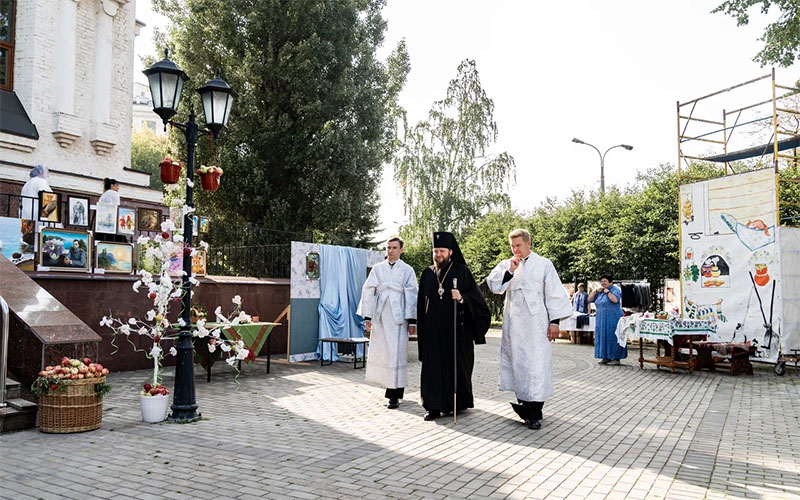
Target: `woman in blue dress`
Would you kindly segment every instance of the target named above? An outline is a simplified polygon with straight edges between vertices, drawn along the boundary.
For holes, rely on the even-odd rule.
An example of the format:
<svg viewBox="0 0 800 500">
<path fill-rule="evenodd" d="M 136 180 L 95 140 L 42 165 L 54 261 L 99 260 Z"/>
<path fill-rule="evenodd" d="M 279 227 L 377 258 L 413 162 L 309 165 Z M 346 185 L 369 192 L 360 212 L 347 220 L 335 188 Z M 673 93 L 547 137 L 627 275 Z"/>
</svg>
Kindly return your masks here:
<svg viewBox="0 0 800 500">
<path fill-rule="evenodd" d="M 591 292 L 588 298 L 589 302 L 594 302 L 596 307 L 595 338 L 595 358 L 601 359 L 599 363 L 614 366 L 621 365 L 619 360 L 627 357 L 627 347 L 620 346 L 617 340 L 616 331 L 617 323 L 624 313 L 621 304 L 622 294 L 620 288 L 612 284 L 612 275 L 605 274 L 600 277 L 601 288 Z"/>
</svg>

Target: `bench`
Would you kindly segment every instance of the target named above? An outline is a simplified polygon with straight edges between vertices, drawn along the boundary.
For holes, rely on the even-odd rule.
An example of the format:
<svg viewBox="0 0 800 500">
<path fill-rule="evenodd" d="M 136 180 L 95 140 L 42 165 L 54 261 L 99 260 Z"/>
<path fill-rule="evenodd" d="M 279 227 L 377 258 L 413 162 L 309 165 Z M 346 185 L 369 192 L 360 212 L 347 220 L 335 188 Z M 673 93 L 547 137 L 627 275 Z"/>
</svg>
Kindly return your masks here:
<svg viewBox="0 0 800 500">
<path fill-rule="evenodd" d="M 330 338 L 323 338 L 319 339 L 321 347 L 320 350 L 320 366 L 324 366 L 333 364 L 334 344 L 348 344 L 352 346 L 354 362 L 354 369 L 364 368 L 366 363 L 366 349 L 369 342 L 369 338 L 338 338 L 332 337 Z M 325 343 L 329 345 L 330 358 L 327 364 L 324 360 Z M 362 355 L 358 357 L 358 347 L 359 345 L 363 346 Z M 361 366 L 357 366 L 360 362 Z"/>
</svg>

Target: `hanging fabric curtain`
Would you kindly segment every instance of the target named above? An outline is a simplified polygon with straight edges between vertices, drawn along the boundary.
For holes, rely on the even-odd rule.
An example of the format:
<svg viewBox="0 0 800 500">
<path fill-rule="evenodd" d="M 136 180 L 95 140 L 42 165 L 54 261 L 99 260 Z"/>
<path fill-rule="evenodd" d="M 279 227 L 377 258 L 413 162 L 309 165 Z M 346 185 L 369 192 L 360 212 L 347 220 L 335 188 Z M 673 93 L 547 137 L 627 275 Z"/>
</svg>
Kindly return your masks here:
<svg viewBox="0 0 800 500">
<path fill-rule="evenodd" d="M 364 323 L 362 318 L 356 315 L 356 310 L 361 297 L 362 286 L 366 280 L 366 261 L 367 251 L 363 249 L 326 245 L 320 245 L 320 302 L 318 307 L 319 313 L 319 338 L 350 338 L 363 336 Z M 327 362 L 332 355 L 326 347 L 324 354 L 318 344 L 316 358 L 320 359 L 323 353 Z M 338 360 L 337 349 L 333 349 L 333 361 Z"/>
</svg>

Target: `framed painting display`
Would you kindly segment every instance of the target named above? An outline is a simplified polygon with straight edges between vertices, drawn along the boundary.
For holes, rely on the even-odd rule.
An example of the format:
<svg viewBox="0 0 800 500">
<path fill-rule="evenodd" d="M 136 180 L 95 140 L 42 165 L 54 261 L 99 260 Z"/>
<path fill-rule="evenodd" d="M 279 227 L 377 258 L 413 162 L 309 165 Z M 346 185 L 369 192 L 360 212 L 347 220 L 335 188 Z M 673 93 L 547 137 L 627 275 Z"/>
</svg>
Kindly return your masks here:
<svg viewBox="0 0 800 500">
<path fill-rule="evenodd" d="M 134 269 L 133 264 L 133 256 L 134 252 L 132 244 L 126 243 L 102 242 L 97 242 L 95 250 L 95 269 L 102 269 L 105 273 L 126 274 L 132 274 Z"/>
<path fill-rule="evenodd" d="M 44 222 L 61 223 L 61 212 L 60 208 L 61 202 L 61 196 L 59 193 L 55 193 L 44 191 L 39 191 L 39 211 L 38 220 Z"/>
<path fill-rule="evenodd" d="M 198 216 L 194 215 L 193 217 L 192 215 L 192 235 L 194 236 L 198 236 L 198 232 L 199 220 Z"/>
<path fill-rule="evenodd" d="M 168 273 L 170 276 L 175 277 L 182 276 L 183 266 L 183 252 L 181 251 L 170 256 L 169 262 Z"/>
<path fill-rule="evenodd" d="M 176 228 L 181 229 L 183 226 L 183 220 L 182 209 L 177 207 L 171 207 L 169 211 L 169 215 L 170 219 L 172 219 L 175 224 Z"/>
<path fill-rule="evenodd" d="M 117 234 L 124 235 L 134 235 L 136 228 L 136 211 L 134 208 L 118 207 L 117 221 L 118 220 Z"/>
<path fill-rule="evenodd" d="M 207 254 L 205 250 L 196 250 L 194 255 L 192 257 L 192 273 L 196 276 L 206 276 L 207 272 Z"/>
<path fill-rule="evenodd" d="M 139 208 L 137 214 L 137 223 L 139 231 L 160 231 L 161 217 L 161 212 L 160 210 L 145 208 Z"/>
<path fill-rule="evenodd" d="M 320 254 L 317 252 L 309 252 L 306 256 L 306 279 L 312 280 L 316 280 L 320 279 Z"/>
<path fill-rule="evenodd" d="M 198 229 L 199 233 L 204 234 L 208 233 L 209 232 L 210 224 L 209 218 L 207 217 L 200 216 L 199 219 L 199 225 Z"/>
<path fill-rule="evenodd" d="M 147 248 L 158 248 L 160 243 L 150 240 L 143 244 L 138 244 L 136 248 L 137 251 L 136 266 L 137 271 L 144 270 L 154 275 L 159 275 L 161 271 L 160 268 L 160 264 L 155 258 L 147 256 Z"/>
<path fill-rule="evenodd" d="M 52 271 L 89 272 L 91 267 L 91 248 L 92 238 L 91 234 L 85 231 L 53 228 L 41 228 L 38 255 L 38 266 L 48 268 Z"/>
<path fill-rule="evenodd" d="M 73 226 L 84 227 L 88 227 L 89 223 L 89 198 L 70 196 L 68 199 L 68 211 L 67 224 Z"/>
<path fill-rule="evenodd" d="M 96 233 L 116 234 L 117 230 L 117 205 L 97 204 L 95 214 L 95 224 L 94 228 Z"/>
<path fill-rule="evenodd" d="M 30 220 L 5 217 L 0 217 L 0 253 L 8 259 L 14 265 L 23 270 L 33 271 L 35 258 L 35 222 Z"/>
</svg>

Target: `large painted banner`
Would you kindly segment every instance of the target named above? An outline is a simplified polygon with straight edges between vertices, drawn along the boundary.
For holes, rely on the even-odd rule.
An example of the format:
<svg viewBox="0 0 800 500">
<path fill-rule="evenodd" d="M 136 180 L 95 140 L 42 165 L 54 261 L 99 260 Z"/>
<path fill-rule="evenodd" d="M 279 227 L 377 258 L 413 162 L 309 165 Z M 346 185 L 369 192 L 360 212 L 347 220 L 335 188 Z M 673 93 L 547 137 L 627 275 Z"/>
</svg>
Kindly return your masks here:
<svg viewBox="0 0 800 500">
<path fill-rule="evenodd" d="M 781 349 L 781 332 L 784 325 L 783 306 L 784 294 L 778 214 L 776 174 L 771 168 L 680 186 L 681 265 L 682 313 L 685 318 L 712 320 L 719 341 L 756 341 L 760 347 L 758 356 L 773 362 Z"/>
</svg>

